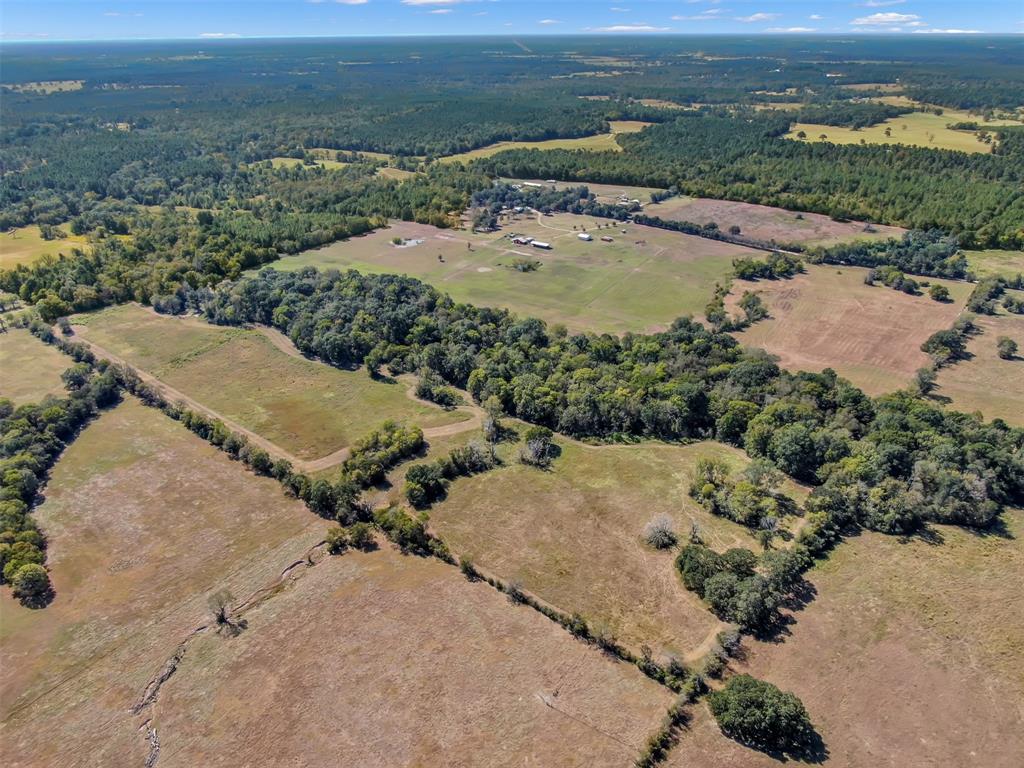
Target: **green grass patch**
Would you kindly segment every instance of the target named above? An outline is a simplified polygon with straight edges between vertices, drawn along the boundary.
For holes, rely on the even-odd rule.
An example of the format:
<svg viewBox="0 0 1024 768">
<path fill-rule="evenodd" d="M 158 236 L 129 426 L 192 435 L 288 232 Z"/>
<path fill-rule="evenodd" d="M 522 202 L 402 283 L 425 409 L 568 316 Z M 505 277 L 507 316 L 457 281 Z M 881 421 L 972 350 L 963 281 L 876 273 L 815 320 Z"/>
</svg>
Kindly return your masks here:
<svg viewBox="0 0 1024 768">
<path fill-rule="evenodd" d="M 6 333 L 0 333 L 0 397 L 10 398 L 16 405 L 40 401 L 47 395 L 60 395 L 65 392 L 60 374 L 75 362 L 57 350 L 35 338 L 26 329 L 10 328 Z"/>
</svg>

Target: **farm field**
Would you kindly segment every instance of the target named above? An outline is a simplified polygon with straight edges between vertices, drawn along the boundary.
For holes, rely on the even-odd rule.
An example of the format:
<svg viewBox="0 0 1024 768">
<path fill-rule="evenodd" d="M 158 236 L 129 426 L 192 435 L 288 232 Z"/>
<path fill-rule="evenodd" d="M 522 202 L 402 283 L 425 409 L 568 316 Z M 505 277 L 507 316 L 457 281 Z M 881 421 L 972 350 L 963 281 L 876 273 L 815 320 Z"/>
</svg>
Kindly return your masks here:
<svg viewBox="0 0 1024 768">
<path fill-rule="evenodd" d="M 5 588 L 0 595 L 0 709 L 0 759 L 7 766 L 79 766 L 143 764 L 148 750 L 140 720 L 128 712 L 178 644 L 195 627 L 208 621 L 207 594 L 226 587 L 240 600 L 278 577 L 282 569 L 322 538 L 326 525 L 299 502 L 286 497 L 275 480 L 257 477 L 156 410 L 129 398 L 86 428 L 53 469 L 43 503 L 33 514 L 49 540 L 48 561 L 56 597 L 43 611 L 19 607 Z"/>
<path fill-rule="evenodd" d="M 882 239 L 901 237 L 905 230 L 893 226 L 873 225 L 874 232 L 865 232 L 863 222 L 838 222 L 825 215 L 810 213 L 798 213 L 779 208 L 734 201 L 676 196 L 658 203 L 645 206 L 643 214 L 669 220 L 682 220 L 702 225 L 714 221 L 723 232 L 734 226 L 740 226 L 742 235 L 764 241 L 774 241 L 781 244 L 796 243 L 808 245 L 829 245 L 861 239 Z"/>
<path fill-rule="evenodd" d="M 629 198 L 638 200 L 645 205 L 650 204 L 651 194 L 660 191 L 656 188 L 646 187 L 640 187 L 584 182 L 557 182 L 550 184 L 543 180 L 536 179 L 532 180 L 510 179 L 508 183 L 520 183 L 543 184 L 548 187 L 560 190 L 578 187 L 582 185 L 587 186 L 590 192 L 594 194 L 598 201 L 605 203 L 616 203 L 621 195 L 625 195 Z"/>
<path fill-rule="evenodd" d="M 857 144 L 863 141 L 874 144 L 898 144 L 975 153 L 991 153 L 993 145 L 980 142 L 972 131 L 951 130 L 946 126 L 959 122 L 982 122 L 963 111 L 946 109 L 941 116 L 928 112 L 912 112 L 889 119 L 875 125 L 856 130 L 835 126 L 804 123 L 795 123 L 785 138 L 800 140 L 797 134 L 802 131 L 806 134 L 806 141 L 819 142 L 821 133 L 827 135 L 825 141 L 840 144 Z M 1016 124 L 1012 121 L 994 121 L 985 125 Z M 890 130 L 890 136 L 885 135 L 886 128 Z"/>
<path fill-rule="evenodd" d="M 469 417 L 461 411 L 447 411 L 409 398 L 406 384 L 375 381 L 364 371 L 344 371 L 282 351 L 261 331 L 213 326 L 197 318 L 162 316 L 136 305 L 125 305 L 73 318 L 78 333 L 84 338 L 155 377 L 171 387 L 302 459 L 314 459 L 344 448 L 389 418 L 427 428 L 461 421 Z"/>
<path fill-rule="evenodd" d="M 70 256 L 73 249 L 90 250 L 85 235 L 72 235 L 66 223 L 60 228 L 69 234 L 64 239 L 46 240 L 41 237 L 39 227 L 35 225 L 10 229 L 0 233 L 0 269 L 10 269 L 20 264 L 31 264 L 44 255 L 56 256 L 62 253 Z"/>
<path fill-rule="evenodd" d="M 997 341 L 1000 336 L 1006 336 L 1016 341 L 1020 349 L 1024 351 L 1024 316 L 1011 314 L 1001 310 L 998 316 L 977 315 L 975 321 L 982 332 L 969 340 L 967 348 L 972 357 L 941 369 L 938 375 L 935 397 L 951 400 L 950 407 L 965 412 L 981 412 L 986 419 L 1001 418 L 1014 426 L 1024 426 L 1024 359 L 1020 352 L 1011 360 L 1002 360 L 997 353 Z"/>
<path fill-rule="evenodd" d="M 271 159 L 271 163 L 274 168 L 292 168 L 304 165 L 304 160 L 297 158 L 275 157 Z M 316 160 L 314 164 L 320 167 L 330 170 L 336 170 L 346 167 L 348 163 L 327 159 L 320 158 Z"/>
<path fill-rule="evenodd" d="M 956 527 L 937 526 L 940 544 L 917 539 L 908 542 L 869 532 L 843 542 L 828 559 L 807 574 L 818 596 L 798 614 L 783 644 L 752 644 L 747 665 L 750 673 L 796 693 L 803 700 L 831 755 L 828 763 L 851 768 L 946 765 L 1012 768 L 1024 752 L 1024 594 L 1010 575 L 1024 571 L 1024 511 L 1006 512 L 1007 535 L 979 535 Z M 684 739 L 674 756 L 679 765 L 768 766 L 776 762 L 748 753 L 746 761 L 700 761 Z"/>
<path fill-rule="evenodd" d="M 155 724 L 161 735 L 161 766 L 195 766 L 211 754 L 230 754 L 236 764 L 389 766 L 398 765 L 569 765 L 620 766 L 630 764 L 673 700 L 671 694 L 631 666 L 607 658 L 528 607 L 514 605 L 485 583 L 470 583 L 454 568 L 435 560 L 404 556 L 385 544 L 381 550 L 325 559 L 292 587 L 248 614 L 248 629 L 228 642 L 211 634 L 199 637 L 162 693 Z"/>
<path fill-rule="evenodd" d="M 591 447 L 559 438 L 562 453 L 546 472 L 509 460 L 503 468 L 453 482 L 447 499 L 430 509 L 431 524 L 457 555 L 470 555 L 476 564 L 506 580 L 519 581 L 524 588 L 564 611 L 582 613 L 592 625 L 605 624 L 616 638 L 635 649 L 645 642 L 659 655 L 671 652 L 683 657 L 698 648 L 722 626 L 694 594 L 683 588 L 669 551 L 655 551 L 642 542 L 643 527 L 656 515 L 669 515 L 679 536 L 685 538 L 695 523 L 707 545 L 722 551 L 732 546 L 757 547 L 754 538 L 741 526 L 708 513 L 687 495 L 697 459 L 718 457 L 741 469 L 749 461 L 742 452 L 719 443 L 701 443 L 685 446 L 654 444 Z"/>
<path fill-rule="evenodd" d="M 377 170 L 377 175 L 383 177 L 402 181 L 413 178 L 417 175 L 416 172 L 393 167 L 382 167 Z"/>
<path fill-rule="evenodd" d="M 609 133 L 577 138 L 534 141 L 504 141 L 462 153 L 438 159 L 441 163 L 460 162 L 467 162 L 474 159 L 491 156 L 503 151 L 514 149 L 532 149 L 545 150 L 560 149 L 598 151 L 613 151 L 618 152 L 622 150 L 614 138 L 617 134 L 638 132 L 651 123 L 641 121 L 608 121 L 611 128 Z"/>
<path fill-rule="evenodd" d="M 904 387 L 911 381 L 916 370 L 929 364 L 930 359 L 919 347 L 933 332 L 951 327 L 973 288 L 969 283 L 931 280 L 948 286 L 953 300 L 948 303 L 935 302 L 926 295 L 912 296 L 881 285 L 869 286 L 862 281 L 866 270 L 861 268 L 808 265 L 805 272 L 787 280 L 753 282 L 736 280 L 725 306 L 732 314 L 741 315 L 736 303 L 746 290 L 759 293 L 769 312 L 769 317 L 734 335 L 745 346 L 763 348 L 780 358 L 780 365 L 791 370 L 820 371 L 829 367 L 871 395 L 878 395 Z"/>
<path fill-rule="evenodd" d="M 1000 276 L 1012 278 L 1019 274 L 1024 274 L 1024 251 L 989 249 L 985 250 L 968 250 L 964 252 L 967 257 L 970 270 L 980 277 L 993 276 Z"/>
<path fill-rule="evenodd" d="M 57 350 L 35 338 L 26 329 L 11 328 L 5 333 L 0 333 L 0 398 L 9 398 L 16 405 L 40 401 L 47 395 L 60 395 L 64 393 L 64 385 L 59 375 L 75 362 Z"/>
<path fill-rule="evenodd" d="M 289 270 L 312 265 L 322 268 L 353 268 L 363 272 L 405 274 L 422 279 L 459 300 L 483 306 L 506 307 L 521 314 L 567 325 L 570 329 L 614 332 L 652 330 L 666 327 L 677 317 L 702 311 L 716 283 L 730 274 L 732 258 L 758 253 L 748 248 L 648 227 L 620 225 L 604 230 L 613 243 L 600 242 L 596 226 L 608 226 L 608 221 L 565 213 L 539 219 L 527 215 L 505 222 L 502 233 L 479 234 L 439 229 L 426 225 L 394 221 L 388 229 L 281 259 L 269 265 L 274 269 Z M 513 245 L 506 235 L 512 233 L 527 235 L 552 243 L 551 251 Z M 533 272 L 519 272 L 510 265 L 519 257 L 542 261 L 542 266 Z M 586 227 L 595 238 L 590 242 L 580 241 L 573 227 Z M 391 240 L 402 237 L 405 244 L 397 247 Z"/>
</svg>

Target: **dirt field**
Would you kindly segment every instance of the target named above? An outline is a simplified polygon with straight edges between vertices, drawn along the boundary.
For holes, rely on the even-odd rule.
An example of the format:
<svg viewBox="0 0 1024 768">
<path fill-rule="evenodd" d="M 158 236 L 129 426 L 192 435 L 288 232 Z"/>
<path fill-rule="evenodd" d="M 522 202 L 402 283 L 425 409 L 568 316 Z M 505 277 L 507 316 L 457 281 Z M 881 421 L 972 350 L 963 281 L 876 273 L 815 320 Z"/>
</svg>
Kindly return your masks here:
<svg viewBox="0 0 1024 768">
<path fill-rule="evenodd" d="M 990 249 L 986 250 L 965 250 L 970 270 L 980 277 L 994 275 L 1012 278 L 1019 274 L 1024 274 L 1024 251 Z"/>
<path fill-rule="evenodd" d="M 161 737 L 161 766 L 196 766 L 215 754 L 230 755 L 234 765 L 469 766 L 621 766 L 630 764 L 648 734 L 654 731 L 671 701 L 670 694 L 627 665 L 612 661 L 531 609 L 515 605 L 484 583 L 469 584 L 451 565 L 399 554 L 388 545 L 375 554 L 350 553 L 323 561 L 293 586 L 248 615 L 249 628 L 234 639 L 203 635 L 192 646 L 175 676 L 162 690 L 155 722 Z"/>
<path fill-rule="evenodd" d="M 635 648 L 646 642 L 658 654 L 669 652 L 688 656 L 721 626 L 696 596 L 684 589 L 673 567 L 673 553 L 652 550 L 641 541 L 644 526 L 659 513 L 670 516 L 680 537 L 687 537 L 694 522 L 708 545 L 723 550 L 731 546 L 757 546 L 745 528 L 707 513 L 687 495 L 696 459 L 707 456 L 723 458 L 739 467 L 747 462 L 743 453 L 718 443 L 703 443 L 680 447 L 654 444 L 592 447 L 561 440 L 562 454 L 547 473 L 527 467 L 511 458 L 505 467 L 454 482 L 448 498 L 431 509 L 431 523 L 457 554 L 470 554 L 476 563 L 507 580 L 519 580 L 526 589 L 567 612 L 580 611 L 589 621 L 607 624 L 617 638 Z"/>
<path fill-rule="evenodd" d="M 939 545 L 867 533 L 843 543 L 825 563 L 808 575 L 817 590 L 817 598 L 796 616 L 791 636 L 779 645 L 757 645 L 750 654 L 749 671 L 801 696 L 831 755 L 827 764 L 855 768 L 956 765 L 1001 768 L 1019 766 L 1024 755 L 1024 596 L 1014 576 L 1024 572 L 1024 512 L 1008 513 L 1008 536 L 978 536 L 957 528 L 941 527 Z M 679 766 L 768 766 L 775 762 L 746 754 L 747 760 L 701 760 L 698 756 L 716 753 L 714 728 L 698 736 L 699 751 L 684 745 L 673 756 Z"/>
<path fill-rule="evenodd" d="M 88 427 L 60 459 L 45 490 L 46 500 L 34 514 L 49 539 L 48 562 L 57 597 L 45 610 L 29 610 L 15 604 L 6 588 L 0 596 L 0 763 L 11 766 L 105 766 L 142 765 L 148 749 L 129 710 L 185 634 L 207 619 L 206 595 L 225 586 L 240 599 L 277 577 L 282 569 L 320 539 L 327 523 L 311 515 L 300 502 L 287 499 L 275 481 L 256 477 L 160 413 L 129 399 Z"/>
<path fill-rule="evenodd" d="M 460 301 L 509 308 L 521 314 L 568 325 L 571 329 L 614 332 L 651 330 L 665 327 L 678 316 L 702 312 L 716 283 L 729 275 L 732 258 L 758 253 L 742 247 L 647 227 L 620 225 L 597 232 L 596 227 L 609 225 L 607 221 L 567 214 L 538 218 L 526 214 L 504 223 L 500 233 L 478 234 L 437 229 L 426 225 L 396 222 L 388 229 L 282 259 L 270 265 L 276 269 L 294 269 L 306 266 L 354 268 L 364 272 L 408 274 L 426 281 Z M 512 244 L 507 234 L 525 234 L 553 244 L 550 251 Z M 512 262 L 521 257 L 543 262 L 537 271 L 523 273 L 511 268 Z M 594 233 L 592 242 L 579 241 L 574 225 Z M 393 237 L 404 238 L 405 244 L 397 248 L 392 242 Z M 600 242 L 601 234 L 613 237 L 614 243 Z"/>
<path fill-rule="evenodd" d="M 16 405 L 41 401 L 47 394 L 62 395 L 65 390 L 60 374 L 75 362 L 57 350 L 32 336 L 26 329 L 11 328 L 5 333 L 0 333 L 0 397 L 10 398 Z"/>
<path fill-rule="evenodd" d="M 69 225 L 65 224 L 60 227 L 69 234 L 66 238 L 46 241 L 41 237 L 38 226 L 34 225 L 14 229 L 0 233 L 0 269 L 9 269 L 21 264 L 30 264 L 45 255 L 58 255 L 62 253 L 70 256 L 73 249 L 89 250 L 89 246 L 84 235 L 78 236 L 70 234 Z"/>
<path fill-rule="evenodd" d="M 960 312 L 972 288 L 971 284 L 934 280 L 947 285 L 954 300 L 949 303 L 935 302 L 925 295 L 911 296 L 880 285 L 868 286 L 863 283 L 864 268 L 809 265 L 805 273 L 788 280 L 750 282 L 736 280 L 726 303 L 730 312 L 741 314 L 735 303 L 746 290 L 759 292 L 771 316 L 734 336 L 746 346 L 763 348 L 780 357 L 780 364 L 791 370 L 820 371 L 829 366 L 871 395 L 876 395 L 902 388 L 911 381 L 916 370 L 928 364 L 930 359 L 919 347 L 933 332 L 950 327 Z"/>
<path fill-rule="evenodd" d="M 996 316 L 977 316 L 976 322 L 983 332 L 969 340 L 967 350 L 973 357 L 941 370 L 938 377 L 935 395 L 941 399 L 950 398 L 950 408 L 967 412 L 980 411 L 986 419 L 1001 418 L 1014 426 L 1024 426 L 1024 316 L 1002 312 Z M 997 338 L 1006 336 L 1016 341 L 1021 351 L 1013 360 L 1002 360 L 997 353 Z"/>
<path fill-rule="evenodd" d="M 301 458 L 316 459 L 350 444 L 389 418 L 427 428 L 467 420 L 465 412 L 448 412 L 409 398 L 406 383 L 387 384 L 370 379 L 364 371 L 343 371 L 281 352 L 263 333 L 253 330 L 212 326 L 199 319 L 161 316 L 136 305 L 124 305 L 95 313 L 75 316 L 73 323 L 83 325 L 81 335 L 206 406 Z"/>
<path fill-rule="evenodd" d="M 874 224 L 875 233 L 864 232 L 864 224 L 860 222 L 837 222 L 821 214 L 801 213 L 802 219 L 797 219 L 797 213 L 778 208 L 741 202 L 695 198 L 680 196 L 646 206 L 643 213 L 667 220 L 681 220 L 703 225 L 713 221 L 725 232 L 733 225 L 741 227 L 741 234 L 758 240 L 815 245 L 826 245 L 861 239 L 883 239 L 902 236 L 904 229 Z"/>
</svg>

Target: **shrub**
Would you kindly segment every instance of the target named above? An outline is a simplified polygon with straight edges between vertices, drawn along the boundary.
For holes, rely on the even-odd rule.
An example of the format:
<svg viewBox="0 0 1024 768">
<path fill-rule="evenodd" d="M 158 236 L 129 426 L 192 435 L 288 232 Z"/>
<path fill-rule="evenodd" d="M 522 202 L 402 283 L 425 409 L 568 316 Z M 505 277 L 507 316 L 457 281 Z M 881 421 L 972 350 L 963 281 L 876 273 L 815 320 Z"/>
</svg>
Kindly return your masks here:
<svg viewBox="0 0 1024 768">
<path fill-rule="evenodd" d="M 27 563 L 19 567 L 14 573 L 11 579 L 12 593 L 17 598 L 25 605 L 35 605 L 45 600 L 52 590 L 49 577 L 45 567 L 36 563 Z"/>
<path fill-rule="evenodd" d="M 1008 337 L 1002 336 L 997 339 L 997 349 L 998 355 L 1001 359 L 1010 360 L 1014 358 L 1018 350 L 1018 344 L 1013 340 Z"/>
<path fill-rule="evenodd" d="M 338 527 L 329 529 L 325 537 L 327 549 L 330 553 L 335 555 L 343 553 L 348 547 L 350 543 L 349 533 L 343 528 Z"/>
<path fill-rule="evenodd" d="M 356 522 L 348 528 L 349 543 L 351 547 L 364 551 L 367 551 L 374 548 L 375 544 L 372 525 L 364 522 Z"/>
<path fill-rule="evenodd" d="M 662 514 L 652 519 L 646 526 L 644 530 L 644 539 L 648 545 L 658 549 L 665 549 L 674 546 L 677 541 L 677 536 L 673 528 L 672 520 L 668 515 Z"/>
</svg>

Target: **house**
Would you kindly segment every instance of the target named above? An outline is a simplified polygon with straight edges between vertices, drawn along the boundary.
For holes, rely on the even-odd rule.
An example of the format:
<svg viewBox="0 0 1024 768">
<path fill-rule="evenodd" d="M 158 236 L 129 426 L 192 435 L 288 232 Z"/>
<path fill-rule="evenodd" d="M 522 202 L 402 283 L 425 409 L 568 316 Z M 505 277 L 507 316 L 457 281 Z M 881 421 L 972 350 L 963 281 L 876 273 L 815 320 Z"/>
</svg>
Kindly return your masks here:
<svg viewBox="0 0 1024 768">
<path fill-rule="evenodd" d="M 588 233 L 580 233 L 576 236 L 581 240 L 586 241 L 592 241 L 592 236 Z"/>
<path fill-rule="evenodd" d="M 519 245 L 527 245 L 531 244 L 535 240 L 531 237 L 516 235 L 512 237 L 512 243 Z"/>
</svg>

